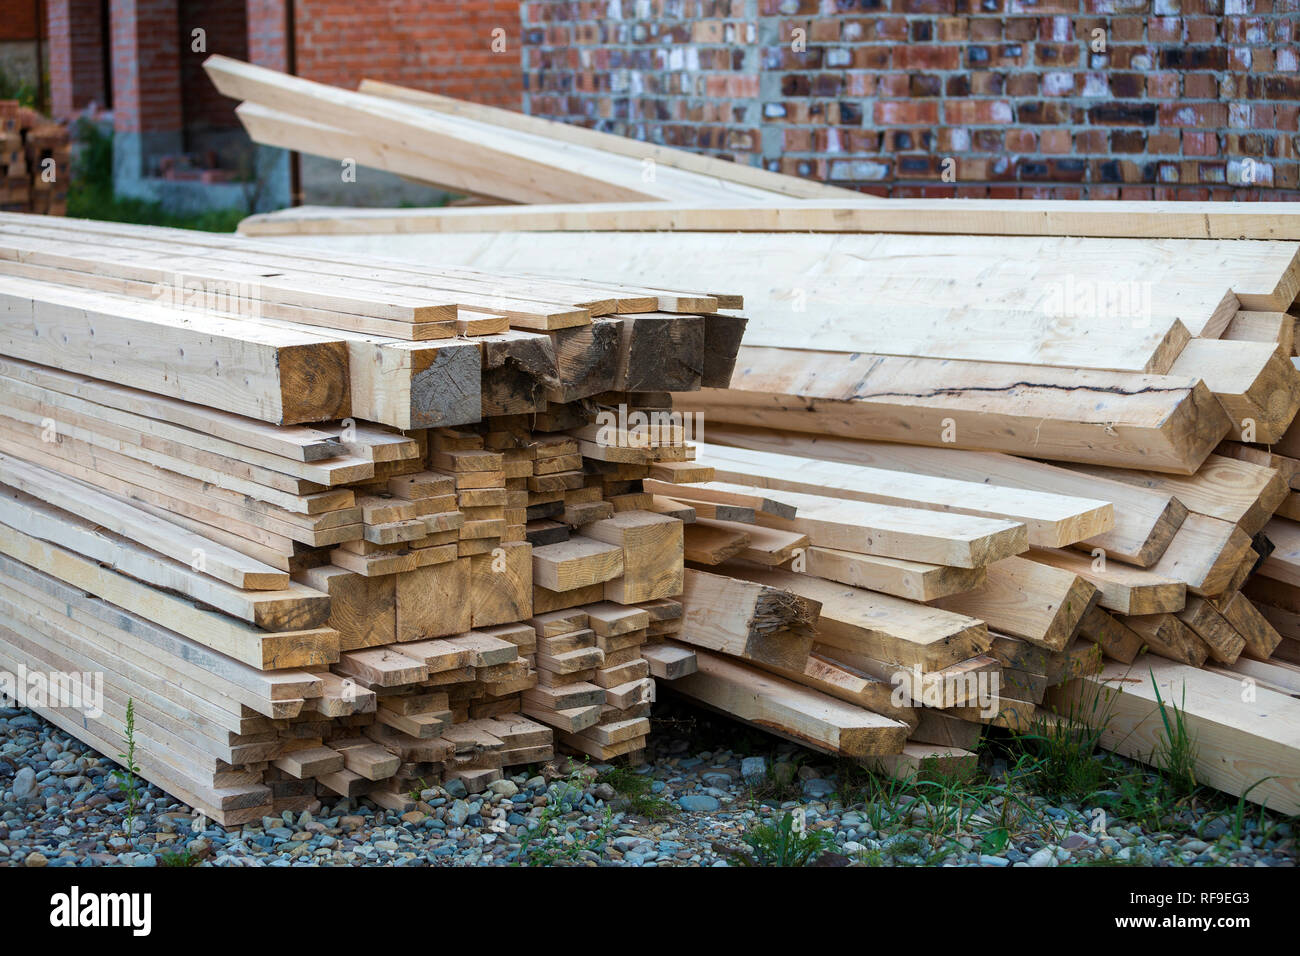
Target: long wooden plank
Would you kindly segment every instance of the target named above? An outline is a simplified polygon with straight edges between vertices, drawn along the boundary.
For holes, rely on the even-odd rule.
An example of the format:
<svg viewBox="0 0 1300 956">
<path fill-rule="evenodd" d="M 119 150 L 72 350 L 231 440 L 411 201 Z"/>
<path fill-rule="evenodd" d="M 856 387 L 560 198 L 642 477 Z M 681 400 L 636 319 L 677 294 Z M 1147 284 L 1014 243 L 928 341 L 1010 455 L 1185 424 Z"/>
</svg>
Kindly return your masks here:
<svg viewBox="0 0 1300 956">
<path fill-rule="evenodd" d="M 1227 589 L 1241 564 L 1246 558 L 1251 546 L 1251 539 L 1231 522 L 1192 513 L 1183 523 L 1159 561 L 1149 569 L 1156 574 L 1184 582 L 1191 593 L 1203 596 L 1215 596 Z"/>
<path fill-rule="evenodd" d="M 287 580 L 276 590 L 249 591 L 206 576 L 197 569 L 205 564 L 204 549 L 195 546 L 191 562 L 184 563 L 153 553 L 102 529 L 99 523 L 55 508 L 27 495 L 0 487 L 0 521 L 33 536 L 58 545 L 114 568 L 137 579 L 179 593 L 269 631 L 301 630 L 325 625 L 329 615 L 329 596 Z"/>
<path fill-rule="evenodd" d="M 275 423 L 289 424 L 343 418 L 351 414 L 347 353 L 341 341 L 327 337 L 273 328 L 257 323 L 217 318 L 196 310 L 179 311 L 11 278 L 0 293 L 0 351 L 12 356 L 88 375 L 106 375 L 123 384 Z"/>
<path fill-rule="evenodd" d="M 1192 335 L 1218 335 L 1239 307 L 1232 282 L 1279 284 L 1291 260 L 1266 246 L 1267 274 L 1257 274 L 1258 263 L 1231 243 L 1117 242 L 1074 238 L 1016 239 L 992 245 L 980 237 L 797 234 L 731 235 L 675 233 L 556 234 L 540 247 L 531 233 L 437 234 L 328 244 L 339 250 L 379 247 L 476 268 L 505 270 L 524 258 L 551 277 L 573 277 L 577 261 L 592 273 L 619 274 L 642 284 L 744 289 L 747 319 L 746 344 L 951 359 L 1166 373 Z"/>
<path fill-rule="evenodd" d="M 53 434 L 63 439 L 72 439 L 138 462 L 142 465 L 181 475 L 297 514 L 310 515 L 352 507 L 354 499 L 353 492 L 345 488 L 329 489 L 233 458 L 191 446 L 154 442 L 137 432 L 98 422 L 73 413 L 63 412 L 56 418 L 41 413 L 47 410 L 42 404 L 8 394 L 0 394 L 0 409 L 6 418 L 21 423 L 35 435 L 48 426 Z"/>
<path fill-rule="evenodd" d="M 1288 485 L 1276 469 L 1212 453 L 1194 475 L 1182 476 L 1113 468 L 1101 469 L 1089 466 L 1070 466 L 1095 476 L 1120 481 L 1175 496 L 1192 512 L 1234 523 L 1248 534 L 1253 534 L 1262 528 L 1289 493 Z"/>
<path fill-rule="evenodd" d="M 128 412 L 152 417 L 280 457 L 306 462 L 335 458 L 347 453 L 335 430 L 298 426 L 275 425 L 151 393 L 14 359 L 0 358 L 0 373 L 5 377 Z"/>
<path fill-rule="evenodd" d="M 466 138 L 434 128 L 434 120 L 424 111 L 385 102 L 317 84 L 293 83 L 279 90 L 280 76 L 273 73 L 268 85 L 257 87 L 212 66 L 219 65 L 212 59 L 208 60 L 209 74 L 224 95 L 247 101 L 235 110 L 250 138 L 264 145 L 295 149 L 340 160 L 345 159 L 460 192 L 519 202 L 551 201 L 577 198 L 580 189 L 609 198 L 634 199 L 654 198 L 648 194 L 605 184 L 593 175 L 563 175 L 554 164 L 539 163 L 498 150 L 485 150 L 469 158 L 463 154 L 474 147 Z M 322 124 L 320 111 L 329 111 L 338 126 Z M 490 168 L 494 159 L 515 167 L 508 172 Z M 249 69 L 247 64 L 234 63 L 236 70 Z M 385 140 L 404 145 L 380 146 Z M 345 112 L 350 99 L 354 109 Z"/>
<path fill-rule="evenodd" d="M 1300 374 L 1287 355 L 1281 352 L 1274 343 L 1197 339 L 1189 342 L 1169 369 L 1169 375 L 1200 377 L 1215 395 L 1234 422 L 1234 432 L 1241 440 L 1268 443 L 1278 441 L 1286 432 L 1300 410 Z"/>
<path fill-rule="evenodd" d="M 1142 761 L 1149 761 L 1168 744 L 1163 723 L 1181 717 L 1195 741 L 1194 755 L 1197 780 L 1283 814 L 1300 813 L 1300 700 L 1260 687 L 1244 702 L 1239 678 L 1228 677 L 1172 662 L 1152 659 L 1136 673 L 1123 664 L 1109 664 L 1099 675 L 1068 682 L 1061 691 L 1061 702 L 1089 706 L 1101 691 L 1100 706 L 1108 718 L 1101 730 L 1101 746 Z"/>
<path fill-rule="evenodd" d="M 861 200 L 861 193 L 802 178 L 775 173 L 756 167 L 560 122 L 366 78 L 357 88 L 362 92 L 505 128 L 584 146 L 686 171 L 738 183 L 777 194 L 800 199 L 833 198 L 854 201 Z"/>
<path fill-rule="evenodd" d="M 143 584 L 61 548 L 5 526 L 0 537 L 0 552 L 97 595 L 144 618 L 182 632 L 198 642 L 260 669 L 309 666 L 331 662 L 338 654 L 338 634 L 331 629 L 321 628 L 274 633 L 260 631 L 240 621 L 197 608 L 189 602 Z"/>
<path fill-rule="evenodd" d="M 815 748 L 851 756 L 899 752 L 904 745 L 908 732 L 908 724 L 886 718 L 775 676 L 752 669 L 714 653 L 697 651 L 698 671 L 672 681 L 672 689 L 722 712 Z"/>
<path fill-rule="evenodd" d="M 907 473 L 894 470 L 697 442 L 697 458 L 714 468 L 717 480 L 760 487 L 900 506 L 996 518 L 1024 523 L 1030 545 L 1036 547 L 1062 547 L 1097 536 L 1114 528 L 1113 506 L 1105 501 L 948 478 Z"/>
<path fill-rule="evenodd" d="M 324 487 L 363 481 L 374 477 L 374 460 L 357 456 L 340 455 L 328 460 L 305 462 L 266 452 L 204 432 L 173 425 L 149 415 L 123 411 L 17 379 L 12 379 L 0 372 L 0 383 L 10 399 L 20 397 L 27 402 L 35 402 L 51 413 L 48 418 L 57 423 L 64 418 L 100 427 L 112 434 L 129 434 L 136 444 L 161 452 L 201 460 L 204 452 L 246 464 L 252 474 L 267 472 L 283 475 Z"/>
<path fill-rule="evenodd" d="M 1086 549 L 1100 548 L 1110 557 L 1147 567 L 1160 557 L 1188 512 L 1186 507 L 1170 494 L 1150 491 L 1112 480 L 1081 475 L 1064 468 L 1014 457 L 945 448 L 932 448 L 710 424 L 710 439 L 750 449 L 877 467 L 908 473 L 953 478 L 969 482 L 1110 501 L 1113 506 L 1115 528 L 1080 543 Z"/>
<path fill-rule="evenodd" d="M 252 560 L 238 552 L 184 531 L 165 521 L 72 480 L 7 455 L 0 454 L 0 482 L 82 517 L 168 557 L 190 564 L 201 565 L 202 572 L 241 589 L 268 590 L 283 589 L 289 585 L 288 575 Z"/>
<path fill-rule="evenodd" d="M 1020 557 L 1011 557 L 991 564 L 986 568 L 987 581 L 979 587 L 935 601 L 934 606 L 981 619 L 997 631 L 1054 651 L 1062 651 L 1075 634 L 1083 617 L 1099 597 L 1097 588 L 1074 572 L 1042 564 Z"/>
<path fill-rule="evenodd" d="M 0 574 L 0 592 L 8 601 L 30 607 L 41 621 L 50 621 L 68 632 L 102 646 L 116 656 L 136 662 L 175 682 L 185 682 L 195 693 L 228 706 L 242 707 L 274 719 L 290 719 L 300 714 L 305 700 L 284 695 L 308 691 L 320 697 L 320 681 L 304 671 L 264 673 L 218 654 L 194 642 L 83 594 L 73 595 L 81 600 L 59 605 L 54 595 L 39 588 L 53 580 L 29 568 L 24 578 Z M 278 685 L 262 677 L 295 677 Z M 30 575 L 37 575 L 37 586 L 33 587 Z"/>
<path fill-rule="evenodd" d="M 926 602 L 979 587 L 986 579 L 986 567 L 968 569 L 922 563 L 818 547 L 807 547 L 801 567 L 791 566 L 812 576 L 920 602 Z M 752 557 L 741 555 L 752 561 Z"/>
<path fill-rule="evenodd" d="M 188 254 L 244 265 L 278 265 L 299 272 L 359 279 L 411 290 L 418 295 L 455 290 L 513 300 L 506 313 L 521 311 L 527 299 L 573 311 L 575 306 L 594 315 L 653 312 L 657 309 L 674 312 L 713 312 L 717 298 L 578 280 L 540 278 L 533 270 L 522 272 L 516 266 L 492 271 L 453 267 L 444 262 L 433 267 L 400 258 L 348 255 L 346 263 L 327 251 L 305 246 L 293 246 L 219 234 L 111 222 L 0 214 L 0 230 L 9 235 L 43 238 L 101 241 L 138 249 L 186 250 Z M 728 296 L 729 308 L 740 308 L 739 297 Z"/>
<path fill-rule="evenodd" d="M 805 575 L 744 565 L 728 564 L 722 570 L 772 587 L 784 589 L 822 605 L 817 624 L 817 642 L 889 665 L 915 669 L 921 673 L 938 671 L 983 653 L 991 644 L 986 624 L 968 616 Z M 689 612 L 689 596 L 685 601 Z"/>
<path fill-rule="evenodd" d="M 1102 557 L 1094 558 L 1075 551 L 1033 549 L 1025 556 L 1030 560 L 1073 573 L 1094 585 L 1100 592 L 1099 602 L 1101 607 L 1123 614 L 1151 614 L 1181 611 L 1186 601 L 1186 586 L 1184 582 L 1115 562 L 1108 562 Z"/>
<path fill-rule="evenodd" d="M 554 231 L 666 231 L 849 232 L 1024 236 L 1086 236 L 1112 238 L 1147 238 L 1300 240 L 1300 227 L 1288 202 L 1242 204 L 1087 200 L 863 199 L 854 204 L 838 199 L 766 204 L 762 206 L 709 204 L 619 203 L 533 205 L 504 208 L 405 209 L 389 210 L 300 207 L 247 218 L 240 228 L 245 234 L 479 232 L 515 230 Z"/>
<path fill-rule="evenodd" d="M 168 761 L 159 755 L 168 753 L 160 746 L 156 754 L 143 747 L 138 762 L 141 774 L 161 788 L 224 826 L 236 826 L 258 819 L 273 808 L 271 790 L 263 785 L 217 789 L 207 785 L 192 772 L 177 768 L 175 759 Z M 120 745 L 112 742 L 121 740 L 125 732 L 123 721 L 108 718 L 91 720 L 71 715 L 57 708 L 35 708 L 42 717 L 106 755 L 120 751 Z M 10 656 L 0 649 L 0 663 L 16 672 L 19 662 L 33 670 L 42 670 L 40 659 L 23 655 Z"/>
<path fill-rule="evenodd" d="M 759 668 L 798 684 L 888 718 L 901 721 L 912 727 L 918 722 L 917 709 L 909 704 L 899 704 L 894 701 L 895 688 L 893 684 L 857 670 L 831 656 L 817 652 L 816 647 L 802 670 L 792 670 L 764 664 L 754 664 Z"/>
<path fill-rule="evenodd" d="M 292 130 L 294 140 L 303 140 L 302 126 L 309 125 L 328 131 L 321 117 L 347 135 L 346 143 L 363 143 L 368 139 L 392 144 L 384 153 L 399 159 L 414 153 L 423 161 L 402 167 L 404 173 L 451 188 L 522 202 L 595 200 L 600 201 L 707 197 L 709 181 L 697 186 L 698 178 L 666 168 L 663 176 L 647 182 L 640 176 L 641 164 L 633 159 L 554 142 L 529 133 L 500 130 L 484 124 L 385 99 L 326 86 L 217 55 L 206 59 L 205 70 L 220 92 L 235 99 L 251 101 L 276 120 L 275 113 L 286 113 L 298 120 Z M 714 180 L 713 195 L 730 193 L 740 198 L 763 198 L 766 192 Z M 344 156 L 351 147 L 319 137 L 299 147 Z M 260 141 L 281 145 L 264 123 L 248 129 Z M 682 188 L 670 191 L 666 184 L 679 180 Z"/>
<path fill-rule="evenodd" d="M 980 567 L 1028 549 L 1025 527 L 1016 522 L 950 513 L 935 512 L 792 492 L 780 492 L 775 498 L 799 509 L 797 515 L 788 519 L 765 514 L 756 516 L 760 524 L 807 535 L 813 545 L 888 557 L 968 568 Z M 755 495 L 762 489 L 722 482 L 712 482 L 692 487 L 728 494 Z"/>
<path fill-rule="evenodd" d="M 216 527 L 255 535 L 262 532 L 318 547 L 361 538 L 361 510 L 352 508 L 315 515 L 301 515 L 177 474 L 162 471 L 148 465 L 81 442 L 67 434 L 59 442 L 45 443 L 26 429 L 21 432 L 6 427 L 0 419 L 0 450 L 102 489 L 133 504 L 157 508 Z"/>
<path fill-rule="evenodd" d="M 44 572 L 0 554 L 0 576 L 10 588 L 39 600 L 53 613 L 64 616 L 95 633 L 113 636 L 147 655 L 165 656 L 170 660 L 188 662 L 214 687 L 224 687 L 231 696 L 260 713 L 275 717 L 293 717 L 297 711 L 279 712 L 271 704 L 301 704 L 303 699 L 315 699 L 322 693 L 321 680 L 304 670 L 264 671 L 234 660 L 207 647 L 187 636 L 168 629 L 86 592 Z"/>
<path fill-rule="evenodd" d="M 844 353 L 742 346 L 730 389 L 679 393 L 676 402 L 683 410 L 706 411 L 711 421 L 941 447 L 1004 452 L 1064 461 L 1132 467 L 1182 474 L 1192 474 L 1230 429 L 1228 416 L 1202 381 L 1174 377 Z"/>
<path fill-rule="evenodd" d="M 817 600 L 803 599 L 778 585 L 771 586 L 693 569 L 685 569 L 682 602 L 685 614 L 679 639 L 694 646 L 727 653 L 733 656 L 795 669 L 803 669 L 812 645 L 812 627 L 817 619 Z"/>
<path fill-rule="evenodd" d="M 256 318 L 278 319 L 313 326 L 413 340 L 450 338 L 461 328 L 467 333 L 500 331 L 507 326 L 548 329 L 588 324 L 591 310 L 569 302 L 532 299 L 526 283 L 503 279 L 465 279 L 432 269 L 418 282 L 401 274 L 377 273 L 343 262 L 331 273 L 323 264 L 282 254 L 218 246 L 189 248 L 166 237 L 106 237 L 108 242 L 63 228 L 0 225 L 0 273 L 186 306 L 191 299 L 222 302 L 221 309 Z M 709 303 L 698 311 L 713 311 L 717 305 Z"/>
</svg>

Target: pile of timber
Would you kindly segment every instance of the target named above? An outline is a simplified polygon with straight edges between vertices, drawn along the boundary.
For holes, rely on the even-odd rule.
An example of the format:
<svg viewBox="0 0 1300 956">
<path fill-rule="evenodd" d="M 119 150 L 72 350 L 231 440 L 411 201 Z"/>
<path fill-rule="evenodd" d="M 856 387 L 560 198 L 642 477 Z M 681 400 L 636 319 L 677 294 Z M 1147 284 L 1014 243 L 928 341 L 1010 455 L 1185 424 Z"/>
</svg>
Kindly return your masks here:
<svg viewBox="0 0 1300 956">
<path fill-rule="evenodd" d="M 1182 710 L 1196 739 L 1200 780 L 1288 814 L 1300 807 L 1300 525 L 1280 514 L 1293 508 L 1298 461 L 1246 443 L 1225 442 L 1190 476 L 1094 466 L 1065 466 L 998 454 L 928 448 L 714 425 L 698 459 L 714 469 L 714 480 L 691 485 L 647 480 L 646 491 L 713 513 L 686 526 L 685 626 L 679 640 L 696 647 L 702 673 L 671 684 L 687 695 L 770 727 L 764 707 L 739 705 L 738 661 L 863 709 L 849 716 L 889 718 L 907 739 L 908 770 L 938 758 L 949 768 L 971 762 L 982 724 L 1028 732 L 1053 714 L 1107 726 L 1104 744 L 1138 759 L 1158 760 L 1163 732 L 1159 703 Z M 822 721 L 801 723 L 796 739 L 833 752 L 863 756 L 880 743 L 844 743 L 844 714 L 828 712 Z M 707 670 L 713 653 L 730 655 L 716 675 Z M 752 614 L 726 613 L 742 603 Z M 791 593 L 805 605 L 783 603 Z"/>
<path fill-rule="evenodd" d="M 66 214 L 67 189 L 71 171 L 70 158 L 70 135 L 67 127 L 14 100 L 0 100 L 0 210 L 61 216 Z"/>
<path fill-rule="evenodd" d="M 749 327 L 729 386 L 675 395 L 678 408 L 704 413 L 708 440 L 699 461 L 716 469 L 715 484 L 647 483 L 655 496 L 698 510 L 686 531 L 687 625 L 678 643 L 696 649 L 700 672 L 669 685 L 721 709 L 834 752 L 845 752 L 839 719 L 796 720 L 770 701 L 811 691 L 905 725 L 909 746 L 972 748 L 985 721 L 1020 728 L 1102 696 L 1111 724 L 1103 742 L 1138 759 L 1158 760 L 1161 706 L 1181 708 L 1198 741 L 1201 780 L 1286 813 L 1300 806 L 1300 544 L 1300 393 L 1293 320 L 1300 281 L 1300 216 L 1278 205 L 1005 203 L 952 200 L 810 201 L 773 206 L 634 204 L 391 211 L 289 211 L 245 223 L 245 233 L 291 238 L 333 252 L 403 249 L 403 254 L 487 269 L 518 260 L 533 230 L 547 230 L 546 246 L 527 257 L 530 271 L 555 278 L 573 274 L 575 261 L 646 284 L 675 281 L 744 291 Z M 978 537 L 958 516 L 1020 526 L 1018 543 Z M 993 685 L 992 707 L 968 707 L 956 695 Z M 760 626 L 718 616 L 746 600 Z M 778 593 L 821 604 L 816 615 L 778 602 Z M 751 692 L 757 669 L 767 690 Z"/>
<path fill-rule="evenodd" d="M 423 788 L 457 779 L 478 793 L 511 768 L 542 763 L 560 749 L 605 760 L 644 752 L 656 672 L 676 675 L 693 666 L 693 656 L 665 644 L 683 629 L 683 508 L 662 508 L 642 481 L 708 478 L 680 426 L 642 424 L 666 413 L 670 393 L 728 381 L 745 320 L 719 312 L 715 295 L 422 267 L 155 228 L 5 215 L 0 219 L 0 668 L 12 674 L 64 674 L 70 694 L 31 704 L 42 716 L 111 757 L 124 754 L 128 705 L 134 717 L 135 758 L 147 780 L 228 826 L 342 795 L 409 810 Z"/>
</svg>

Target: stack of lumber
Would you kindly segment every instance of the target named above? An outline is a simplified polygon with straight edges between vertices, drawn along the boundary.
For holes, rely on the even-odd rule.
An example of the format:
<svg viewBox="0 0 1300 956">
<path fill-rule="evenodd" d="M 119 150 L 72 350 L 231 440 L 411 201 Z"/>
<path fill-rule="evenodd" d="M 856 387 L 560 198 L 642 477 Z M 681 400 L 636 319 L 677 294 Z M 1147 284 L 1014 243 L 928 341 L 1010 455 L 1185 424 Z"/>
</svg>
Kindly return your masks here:
<svg viewBox="0 0 1300 956">
<path fill-rule="evenodd" d="M 103 701 L 34 701 L 37 712 L 109 756 L 125 753 L 127 706 L 133 709 L 137 762 L 146 778 L 227 826 L 343 794 L 410 809 L 426 786 L 457 779 L 477 793 L 512 767 L 541 763 L 561 747 L 575 753 L 639 758 L 654 694 L 647 649 L 682 629 L 684 507 L 667 509 L 642 487 L 650 478 L 708 478 L 681 426 L 664 417 L 672 393 L 728 380 L 745 320 L 718 312 L 715 295 L 415 267 L 385 260 L 347 259 L 176 230 L 2 216 L 0 359 L 0 667 L 15 674 L 64 674 L 81 691 L 103 674 Z M 674 677 L 694 664 L 686 653 L 659 654 Z"/>
<path fill-rule="evenodd" d="M 696 649 L 699 672 L 668 685 L 761 725 L 773 717 L 763 701 L 788 692 L 751 695 L 735 675 L 756 668 L 786 681 L 801 650 L 795 623 L 771 609 L 779 592 L 821 603 L 799 690 L 817 673 L 821 689 L 853 687 L 867 712 L 908 723 L 910 743 L 971 748 L 985 721 L 1019 728 L 1101 692 L 1112 721 L 1106 744 L 1140 759 L 1156 759 L 1161 707 L 1180 706 L 1201 738 L 1198 772 L 1211 784 L 1287 813 L 1300 808 L 1300 712 L 1296 699 L 1300 640 L 1300 430 L 1293 313 L 1300 284 L 1300 219 L 1287 207 L 935 200 L 808 202 L 758 206 L 635 204 L 392 211 L 290 211 L 245 223 L 245 233 L 306 237 L 323 250 L 389 251 L 398 232 L 404 254 L 487 270 L 518 259 L 531 230 L 547 230 L 546 250 L 529 257 L 529 270 L 553 278 L 618 264 L 627 280 L 654 286 L 667 278 L 744 291 L 749 327 L 729 386 L 675 395 L 677 407 L 705 414 L 709 443 L 698 460 L 715 468 L 714 481 L 688 485 L 667 478 L 645 484 L 660 502 L 697 511 L 684 536 L 688 564 L 685 626 L 676 643 Z M 1009 550 L 980 550 L 952 524 L 958 515 L 1018 525 L 1024 537 Z M 950 696 L 962 681 L 997 673 L 996 706 L 981 712 Z M 735 606 L 747 592 L 761 626 L 719 627 L 716 602 Z M 791 735 L 842 752 L 829 719 Z M 908 687 L 912 715 L 885 707 L 898 685 Z"/>
<path fill-rule="evenodd" d="M 707 409 L 709 420 L 890 441 L 996 451 L 1064 461 L 1191 473 L 1226 435 L 1250 430 L 1254 444 L 1276 441 L 1289 425 L 1300 397 L 1288 360 L 1293 341 L 1286 313 L 1300 285 L 1300 241 L 1006 237 L 990 244 L 982 236 L 798 233 L 721 234 L 677 231 L 654 233 L 548 233 L 545 249 L 529 257 L 529 270 L 558 277 L 583 267 L 618 269 L 631 281 L 653 284 L 669 274 L 745 290 L 748 325 L 738 374 L 726 388 L 694 394 L 689 407 Z M 312 236 L 314 246 L 335 251 L 401 249 L 403 255 L 491 270 L 519 261 L 530 233 L 428 233 L 401 236 Z M 453 210 L 476 217 L 491 210 Z"/>
<path fill-rule="evenodd" d="M 5 211 L 24 212 L 61 216 L 66 214 L 67 187 L 70 176 L 70 136 L 66 127 L 13 100 L 0 100 L 0 209 Z"/>
<path fill-rule="evenodd" d="M 1106 745 L 1139 759 L 1153 760 L 1162 729 L 1155 697 L 1185 711 L 1199 737 L 1202 780 L 1286 813 L 1300 804 L 1300 524 L 1276 513 L 1291 497 L 1289 461 L 1256 445 L 1225 441 L 1191 477 L 1096 466 L 1062 466 L 991 453 L 926 448 L 714 425 L 698 459 L 714 468 L 715 480 L 691 485 L 645 481 L 647 491 L 702 508 L 731 509 L 729 519 L 699 518 L 686 528 L 686 627 L 677 639 L 748 663 L 909 725 L 909 744 L 972 748 L 983 723 L 1024 731 L 1052 713 L 1106 713 Z M 785 593 L 820 604 L 808 647 L 774 598 Z M 697 676 L 670 685 L 727 711 L 733 708 L 721 691 Z M 749 623 L 722 634 L 718 609 L 738 604 L 752 593 Z M 805 738 L 835 752 L 824 736 Z M 740 715 L 762 723 L 759 712 Z"/>
<path fill-rule="evenodd" d="M 214 54 L 205 61 L 205 70 L 220 93 L 240 101 L 236 113 L 254 142 L 310 153 L 391 172 L 415 181 L 473 196 L 523 203 L 597 201 L 719 202 L 764 202 L 784 197 L 854 198 L 855 193 L 765 171 L 427 93 L 369 81 L 357 92 L 328 86 Z"/>
</svg>

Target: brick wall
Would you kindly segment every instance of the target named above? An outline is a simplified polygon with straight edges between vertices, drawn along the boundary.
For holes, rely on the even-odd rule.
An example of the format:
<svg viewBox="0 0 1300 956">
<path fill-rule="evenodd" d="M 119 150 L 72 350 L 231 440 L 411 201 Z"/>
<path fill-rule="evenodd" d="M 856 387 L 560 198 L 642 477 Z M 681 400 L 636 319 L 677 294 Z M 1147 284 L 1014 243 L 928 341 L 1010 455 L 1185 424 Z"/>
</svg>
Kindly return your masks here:
<svg viewBox="0 0 1300 956">
<path fill-rule="evenodd" d="M 246 7 L 249 62 L 275 70 L 286 71 L 288 66 L 285 30 L 285 0 L 247 0 Z"/>
<path fill-rule="evenodd" d="M 518 0 L 329 0 L 297 0 L 297 74 L 321 82 L 354 89 L 364 76 L 500 106 L 520 109 L 520 49 Z M 493 52 L 494 29 L 505 45 L 501 52 Z"/>
<path fill-rule="evenodd" d="M 208 55 L 216 53 L 243 60 L 248 60 L 249 39 L 244 0 L 188 0 L 179 4 L 182 107 L 187 131 L 191 133 L 235 128 L 241 125 L 233 112 L 236 102 L 218 93 L 202 66 Z M 202 30 L 202 49 L 195 50 L 195 29 Z"/>
<path fill-rule="evenodd" d="M 103 36 L 99 0 L 47 0 L 45 14 L 47 20 L 50 103 L 52 115 L 58 118 L 71 118 L 92 102 L 107 106 L 102 45 Z"/>
<path fill-rule="evenodd" d="M 114 123 L 116 133 L 179 133 L 182 127 L 181 97 L 178 80 L 180 67 L 179 34 L 176 0 L 111 0 L 110 17 Z"/>
<path fill-rule="evenodd" d="M 601 0 L 523 0 L 524 102 L 527 112 L 704 151 L 883 195 L 1170 199 L 1299 199 L 1300 0 Z"/>
</svg>

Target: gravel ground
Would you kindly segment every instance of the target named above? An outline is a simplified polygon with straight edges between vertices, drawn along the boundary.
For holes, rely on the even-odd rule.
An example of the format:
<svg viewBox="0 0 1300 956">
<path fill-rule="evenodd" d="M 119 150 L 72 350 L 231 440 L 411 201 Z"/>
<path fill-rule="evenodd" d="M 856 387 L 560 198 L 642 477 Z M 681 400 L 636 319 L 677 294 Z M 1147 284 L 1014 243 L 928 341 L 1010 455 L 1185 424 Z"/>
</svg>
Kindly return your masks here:
<svg viewBox="0 0 1300 956">
<path fill-rule="evenodd" d="M 867 793 L 826 757 L 746 733 L 713 733 L 736 748 L 761 739 L 754 757 L 702 744 L 699 730 L 669 719 L 655 733 L 651 764 L 628 771 L 561 760 L 500 781 L 486 795 L 468 796 L 459 785 L 423 791 L 419 810 L 400 816 L 362 801 L 343 800 L 226 831 L 152 787 L 144 788 L 133 839 L 124 836 L 126 802 L 112 774 L 117 765 L 26 710 L 0 709 L 0 865 L 47 866 L 122 865 L 308 866 L 317 865 L 511 865 L 728 866 L 747 861 L 744 837 L 801 810 L 808 832 L 826 831 L 817 865 L 877 865 L 1044 866 L 1094 864 L 1295 866 L 1296 846 L 1291 827 L 1248 809 L 1238 842 L 1231 812 L 1180 810 L 1151 827 L 1112 818 L 1099 830 L 1097 808 L 1013 791 L 963 803 L 955 823 L 956 794 L 919 801 L 918 790 Z M 994 758 L 982 768 L 996 779 L 1007 769 Z"/>
</svg>

